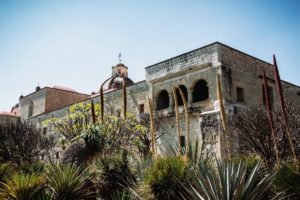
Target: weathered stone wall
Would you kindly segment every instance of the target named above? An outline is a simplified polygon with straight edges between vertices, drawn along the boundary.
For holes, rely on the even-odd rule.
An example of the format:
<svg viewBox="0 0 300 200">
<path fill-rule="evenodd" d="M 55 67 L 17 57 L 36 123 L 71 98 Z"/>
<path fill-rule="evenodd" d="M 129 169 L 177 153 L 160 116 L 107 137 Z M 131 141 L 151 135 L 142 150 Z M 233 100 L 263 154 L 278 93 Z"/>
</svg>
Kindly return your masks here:
<svg viewBox="0 0 300 200">
<path fill-rule="evenodd" d="M 33 116 L 38 115 L 42 113 L 44 113 L 45 109 L 46 99 L 45 101 L 47 90 L 47 88 L 44 88 L 40 90 L 30 94 L 24 97 L 19 100 L 21 117 L 23 119 L 27 119 Z M 29 110 L 32 109 L 32 112 Z M 32 115 L 29 114 L 32 113 Z"/>
<path fill-rule="evenodd" d="M 220 54 L 219 58 L 222 65 L 222 78 L 224 93 L 225 100 L 232 103 L 237 103 L 237 98 L 236 87 L 240 87 L 244 89 L 245 102 L 240 102 L 237 104 L 250 105 L 255 105 L 263 103 L 263 99 L 262 84 L 263 86 L 262 71 L 264 70 L 266 74 L 268 81 L 268 85 L 273 88 L 273 93 L 274 103 L 278 103 L 278 97 L 277 93 L 274 79 L 273 66 L 271 64 L 251 56 L 227 46 L 219 44 Z M 296 93 L 300 91 L 300 87 L 293 85 L 286 82 L 282 81 L 283 91 L 287 101 L 290 101 L 298 105 L 300 101 L 300 96 Z"/>
<path fill-rule="evenodd" d="M 127 112 L 134 114 L 138 114 L 138 111 L 139 105 L 144 104 L 144 110 L 145 112 L 149 112 L 148 101 L 147 99 L 149 95 L 149 87 L 146 81 L 142 81 L 131 86 L 127 87 Z M 104 98 L 105 108 L 113 107 L 116 110 L 120 110 L 122 114 L 123 108 L 123 93 L 121 88 L 120 90 L 114 91 L 104 94 Z M 95 102 L 100 102 L 100 100 L 99 96 L 94 98 Z"/>
<path fill-rule="evenodd" d="M 52 88 L 47 88 L 45 111 L 46 112 L 48 112 L 60 108 L 85 100 L 89 98 L 89 95 L 79 93 L 68 91 Z"/>
<path fill-rule="evenodd" d="M 146 67 L 146 79 L 148 82 L 152 82 L 157 79 L 164 78 L 176 73 L 181 72 L 188 69 L 189 70 L 195 67 L 205 64 L 209 63 L 215 65 L 216 62 L 218 62 L 217 46 L 217 42 L 212 44 L 175 57 L 161 62 L 150 66 Z"/>
<path fill-rule="evenodd" d="M 21 119 L 25 119 L 30 118 L 39 115 L 43 113 L 48 113 L 51 111 L 56 110 L 86 99 L 90 96 L 88 95 L 53 88 L 46 87 L 42 89 L 28 95 L 24 97 L 19 100 L 20 104 Z"/>
<path fill-rule="evenodd" d="M 20 117 L 18 116 L 4 115 L 0 115 L 0 124 L 11 123 L 15 123 L 20 120 Z"/>
<path fill-rule="evenodd" d="M 137 83 L 133 86 L 127 87 L 127 109 L 128 113 L 137 114 L 138 114 L 138 107 L 140 104 L 144 104 L 144 106 L 145 112 L 149 112 L 149 106 L 148 108 L 147 98 L 149 93 L 149 89 L 148 85 L 145 80 L 141 82 Z M 112 91 L 104 94 L 105 110 L 105 112 L 109 112 L 108 108 L 113 107 L 114 111 L 119 110 L 122 112 L 123 99 L 122 94 L 122 90 L 115 90 L 117 91 Z M 42 114 L 37 116 L 32 119 L 31 120 L 36 123 L 42 122 L 48 119 L 55 117 L 57 118 L 64 117 L 69 113 L 70 106 L 74 105 L 72 104 L 59 109 Z M 95 104 L 100 102 L 100 96 L 96 96 L 92 98 Z M 81 101 L 81 102 L 86 103 L 90 103 L 92 99 L 86 99 L 88 100 Z"/>
</svg>

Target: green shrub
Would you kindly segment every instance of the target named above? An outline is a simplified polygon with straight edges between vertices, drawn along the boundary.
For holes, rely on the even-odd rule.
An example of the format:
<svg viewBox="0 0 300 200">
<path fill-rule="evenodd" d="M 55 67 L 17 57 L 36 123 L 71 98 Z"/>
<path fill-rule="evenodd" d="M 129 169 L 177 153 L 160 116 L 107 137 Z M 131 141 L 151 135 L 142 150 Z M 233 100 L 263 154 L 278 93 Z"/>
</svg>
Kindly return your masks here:
<svg viewBox="0 0 300 200">
<path fill-rule="evenodd" d="M 277 190 L 285 196 L 289 196 L 290 199 L 300 199 L 300 169 L 299 171 L 300 165 L 296 167 L 291 164 L 287 163 L 283 163 L 277 167 L 276 172 L 274 184 Z"/>
<path fill-rule="evenodd" d="M 87 199 L 95 196 L 95 194 L 92 190 L 92 186 L 90 180 L 91 177 L 87 169 L 83 169 L 79 167 L 68 165 L 63 167 L 57 166 L 51 166 L 46 174 L 48 185 L 50 189 L 53 193 L 53 198 L 57 200 L 72 200 Z"/>
<path fill-rule="evenodd" d="M 45 170 L 45 165 L 46 167 L 45 163 L 44 163 L 40 161 L 35 161 L 31 163 L 27 162 L 23 162 L 17 167 L 19 168 L 17 168 L 20 173 L 27 174 L 43 174 Z"/>
<path fill-rule="evenodd" d="M 124 189 L 132 185 L 136 182 L 136 179 L 129 161 L 128 156 L 126 151 L 123 152 L 110 157 L 105 158 L 101 158 L 95 159 L 93 164 L 91 168 L 95 175 L 95 184 L 97 184 L 98 188 L 99 195 L 105 199 L 113 199 L 112 194 L 122 193 Z"/>
<path fill-rule="evenodd" d="M 150 188 L 156 199 L 181 199 L 181 193 L 184 192 L 182 185 L 187 183 L 188 179 L 188 170 L 189 168 L 187 163 L 180 157 L 169 157 L 167 158 L 159 158 L 153 162 L 153 166 L 146 170 L 144 176 L 144 180 L 146 184 L 150 186 Z"/>
<path fill-rule="evenodd" d="M 32 174 L 26 174 L 28 175 L 20 174 L 14 174 L 9 178 L 5 178 L 4 182 L 0 183 L 1 186 L 0 191 L 0 198 L 2 199 L 19 200 L 32 200 L 37 199 L 42 195 L 45 185 L 45 177 L 40 175 Z"/>
<path fill-rule="evenodd" d="M 13 171 L 13 166 L 11 164 L 5 163 L 1 163 L 0 166 L 0 182 L 4 181 L 5 178 L 10 176 Z"/>
<path fill-rule="evenodd" d="M 262 180 L 258 181 L 259 177 L 260 163 L 257 164 L 247 177 L 247 169 L 243 161 L 238 164 L 231 161 L 227 162 L 219 161 L 217 164 L 217 169 L 214 168 L 203 163 L 199 170 L 195 170 L 195 175 L 194 180 L 187 191 L 192 197 L 192 199 L 199 200 L 207 199 L 212 200 L 217 200 L 221 199 L 226 200 L 258 200 L 266 198 L 266 193 L 272 184 L 272 180 L 273 176 L 271 175 L 264 177 Z"/>
</svg>

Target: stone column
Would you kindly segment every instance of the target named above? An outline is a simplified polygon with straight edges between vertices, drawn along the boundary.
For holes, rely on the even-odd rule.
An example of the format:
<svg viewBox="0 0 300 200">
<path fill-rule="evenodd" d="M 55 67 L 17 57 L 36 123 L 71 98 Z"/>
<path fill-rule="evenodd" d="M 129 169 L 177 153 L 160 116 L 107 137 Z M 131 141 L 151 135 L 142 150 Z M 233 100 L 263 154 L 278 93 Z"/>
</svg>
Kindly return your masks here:
<svg viewBox="0 0 300 200">
<path fill-rule="evenodd" d="M 175 104 L 174 106 L 175 102 L 174 104 L 173 93 L 172 88 L 167 90 L 169 95 L 169 106 L 168 111 L 170 112 L 174 112 L 174 108 Z"/>
<path fill-rule="evenodd" d="M 193 94 L 192 96 L 193 90 L 193 88 L 189 87 L 188 90 L 188 108 L 192 107 L 192 106 L 193 96 L 192 98 Z"/>
</svg>

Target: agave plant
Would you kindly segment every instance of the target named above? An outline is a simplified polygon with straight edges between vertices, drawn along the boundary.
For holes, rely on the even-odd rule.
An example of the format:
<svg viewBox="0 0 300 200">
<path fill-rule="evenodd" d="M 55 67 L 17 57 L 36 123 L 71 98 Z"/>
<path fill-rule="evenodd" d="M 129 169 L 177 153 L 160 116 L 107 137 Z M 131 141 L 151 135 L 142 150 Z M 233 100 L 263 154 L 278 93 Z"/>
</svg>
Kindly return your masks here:
<svg viewBox="0 0 300 200">
<path fill-rule="evenodd" d="M 45 186 L 45 177 L 40 175 L 32 174 L 26 174 L 28 175 L 20 174 L 14 174 L 9 178 L 5 178 L 4 182 L 0 182 L 0 199 L 21 200 L 37 199 L 41 196 L 43 195 L 43 191 Z"/>
<path fill-rule="evenodd" d="M 90 181 L 91 177 L 87 169 L 83 169 L 79 167 L 72 165 L 68 165 L 63 167 L 57 166 L 51 166 L 46 173 L 47 180 L 49 188 L 53 193 L 53 198 L 59 200 L 73 200 L 86 199 L 91 198 L 95 196 L 95 194 L 92 190 L 92 185 Z"/>
<path fill-rule="evenodd" d="M 189 178 L 188 173 L 189 166 L 182 157 L 168 157 L 166 158 L 158 158 L 154 163 L 152 167 L 145 171 L 144 178 L 145 178 L 144 182 L 149 185 L 151 190 L 155 197 L 155 199 L 161 200 L 168 199 L 181 199 L 180 193 L 184 192 L 182 185 L 187 183 Z"/>
<path fill-rule="evenodd" d="M 12 166 L 6 163 L 1 163 L 0 166 L 0 182 L 4 181 L 5 178 L 11 175 L 12 171 L 13 171 Z"/>
<path fill-rule="evenodd" d="M 105 199 L 113 199 L 116 194 L 123 192 L 124 188 L 127 188 L 135 183 L 136 179 L 132 170 L 126 151 L 109 157 L 103 158 L 99 157 L 99 158 L 94 160 L 91 169 L 95 175 L 96 178 L 93 180 L 98 189 L 99 195 Z"/>
<path fill-rule="evenodd" d="M 289 196 L 289 199 L 299 199 L 300 197 L 300 173 L 299 168 L 300 166 L 296 167 L 291 164 L 287 163 L 282 163 L 281 165 L 277 166 L 274 184 L 276 188 L 280 194 L 280 198 L 282 198 L 282 195 L 287 196 Z"/>
<path fill-rule="evenodd" d="M 269 175 L 263 178 L 259 182 L 259 178 L 260 162 L 255 166 L 250 175 L 249 174 L 247 178 L 247 170 L 244 164 L 241 161 L 238 165 L 232 162 L 217 161 L 217 169 L 209 167 L 205 164 L 200 165 L 200 170 L 195 171 L 195 180 L 193 184 L 190 184 L 190 189 L 187 188 L 188 193 L 192 196 L 192 199 L 198 199 L 202 200 L 206 199 L 211 200 L 257 200 L 264 199 L 266 193 L 271 186 L 272 182 L 273 175 Z"/>
</svg>

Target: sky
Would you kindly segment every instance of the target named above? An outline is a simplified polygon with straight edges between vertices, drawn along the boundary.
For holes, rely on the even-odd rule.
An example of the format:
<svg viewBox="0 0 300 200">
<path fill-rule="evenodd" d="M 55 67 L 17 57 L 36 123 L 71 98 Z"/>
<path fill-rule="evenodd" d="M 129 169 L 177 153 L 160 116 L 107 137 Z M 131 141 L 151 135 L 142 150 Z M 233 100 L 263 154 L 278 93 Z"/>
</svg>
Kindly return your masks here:
<svg viewBox="0 0 300 200">
<path fill-rule="evenodd" d="M 111 75 L 111 67 L 118 62 L 118 53 L 122 54 L 122 61 L 129 69 L 129 76 L 135 83 L 145 79 L 145 67 L 211 43 L 218 41 L 268 62 L 272 62 L 272 53 L 276 55 L 282 79 L 300 86 L 300 62 L 296 60 L 300 58 L 300 1 L 296 0 L 208 0 L 150 0 L 37 0 L 0 0 L 0 111 L 9 111 L 18 101 L 20 95 L 26 95 L 34 91 L 37 85 L 41 87 L 59 85 L 72 88 L 79 92 L 90 94 L 93 90 L 98 92 L 101 82 Z"/>
</svg>

